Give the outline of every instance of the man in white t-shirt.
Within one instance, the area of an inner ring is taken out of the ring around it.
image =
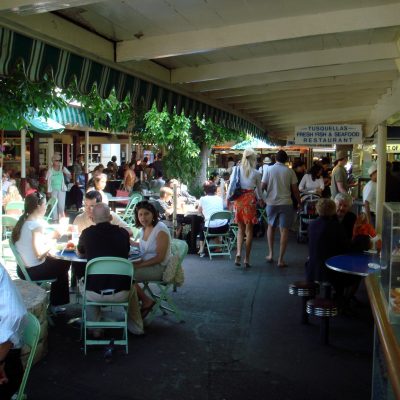
[[[280,248],[277,267],[287,267],[283,259],[286,249],[288,238],[289,230],[293,223],[295,213],[291,196],[292,192],[300,205],[300,196],[297,184],[297,177],[293,170],[289,169],[285,164],[288,160],[287,152],[280,150],[276,156],[276,164],[268,168],[265,172],[262,178],[262,188],[266,190],[266,195],[268,226],[267,239],[268,237],[269,254],[266,259],[269,263],[273,263],[273,250],[275,231],[279,225],[281,238],[280,241]]]
[[[368,169],[368,173],[370,177],[370,181],[366,184],[363,190],[363,198],[364,208],[368,221],[371,225],[375,226],[376,201],[377,177],[377,168],[376,164],[372,164]]]
[[[205,221],[200,230],[200,246],[199,253],[200,257],[204,257],[204,239],[205,241],[204,232],[204,228],[209,228],[209,233],[212,234],[226,233],[229,229],[229,225],[227,220],[223,219],[218,219],[210,221],[210,218],[213,213],[224,210],[223,205],[223,201],[222,197],[216,195],[217,187],[214,183],[210,182],[206,182],[203,186],[206,196],[200,197],[198,211],[202,213],[204,216]]]

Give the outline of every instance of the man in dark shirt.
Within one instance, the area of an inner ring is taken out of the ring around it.
[[[77,248],[78,254],[87,258],[88,261],[94,258],[108,256],[128,259],[130,248],[129,233],[124,229],[110,223],[111,219],[110,209],[105,203],[98,203],[93,206],[93,219],[96,224],[87,228],[81,234]],[[124,276],[108,274],[109,275],[98,275],[90,276],[86,285],[86,295],[88,300],[95,301],[116,302],[125,301],[128,299],[131,286],[130,278]],[[100,307],[88,307],[88,320],[98,321],[101,317],[101,312]],[[94,332],[95,336],[100,334],[100,332]]]

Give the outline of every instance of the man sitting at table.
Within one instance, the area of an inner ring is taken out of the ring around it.
[[[102,199],[101,194],[97,191],[93,190],[86,193],[84,201],[84,212],[78,215],[74,220],[73,224],[78,226],[78,231],[80,233],[87,228],[94,225],[93,216],[93,212],[92,212],[94,204],[100,203]],[[116,225],[124,229],[129,233],[129,237],[133,235],[132,231],[129,227],[116,213],[111,211],[111,224]]]
[[[102,199],[101,194],[97,191],[90,191],[85,194],[85,198],[84,203],[85,211],[77,216],[72,224],[77,226],[80,235],[86,228],[96,225],[93,218],[93,208],[96,204],[101,203]],[[111,221],[110,221],[112,225],[116,225],[126,230],[130,237],[133,236],[133,232],[125,222],[114,212],[110,212]],[[74,272],[75,276],[77,280],[81,279],[85,273],[86,264],[81,262],[72,262],[72,268]]]
[[[79,239],[77,250],[78,255],[84,257],[89,261],[98,257],[118,257],[128,259],[130,248],[130,238],[128,232],[124,229],[109,222],[112,220],[110,209],[105,203],[98,203],[93,206],[92,213],[92,218],[95,225],[89,227],[83,231]],[[129,298],[131,287],[129,278],[125,276],[115,275],[110,274],[108,275],[99,275],[91,276],[86,283],[86,295],[87,299],[92,301],[117,302],[125,301]],[[89,321],[99,321],[101,318],[101,308],[98,306],[89,306],[87,312]],[[101,336],[101,331],[95,329],[92,334],[96,337]],[[79,288],[83,290],[83,281]]]

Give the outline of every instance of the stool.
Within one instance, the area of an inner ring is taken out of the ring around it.
[[[307,313],[321,318],[320,327],[320,336],[322,344],[329,345],[329,325],[330,317],[338,316],[338,310],[337,306],[333,300],[324,298],[319,298],[315,299],[307,300],[306,309]]]
[[[301,281],[297,281],[289,284],[289,294],[297,296],[302,297],[302,303],[301,324],[308,324],[308,315],[306,311],[306,305],[308,300],[315,297],[319,292],[319,284],[312,282]]]

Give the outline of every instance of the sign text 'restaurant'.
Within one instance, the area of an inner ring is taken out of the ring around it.
[[[362,144],[362,125],[334,125],[328,124],[326,125],[317,125],[299,126],[295,127],[295,143],[299,145],[306,145],[310,146],[317,145],[324,145],[345,144],[349,145],[354,144]]]

